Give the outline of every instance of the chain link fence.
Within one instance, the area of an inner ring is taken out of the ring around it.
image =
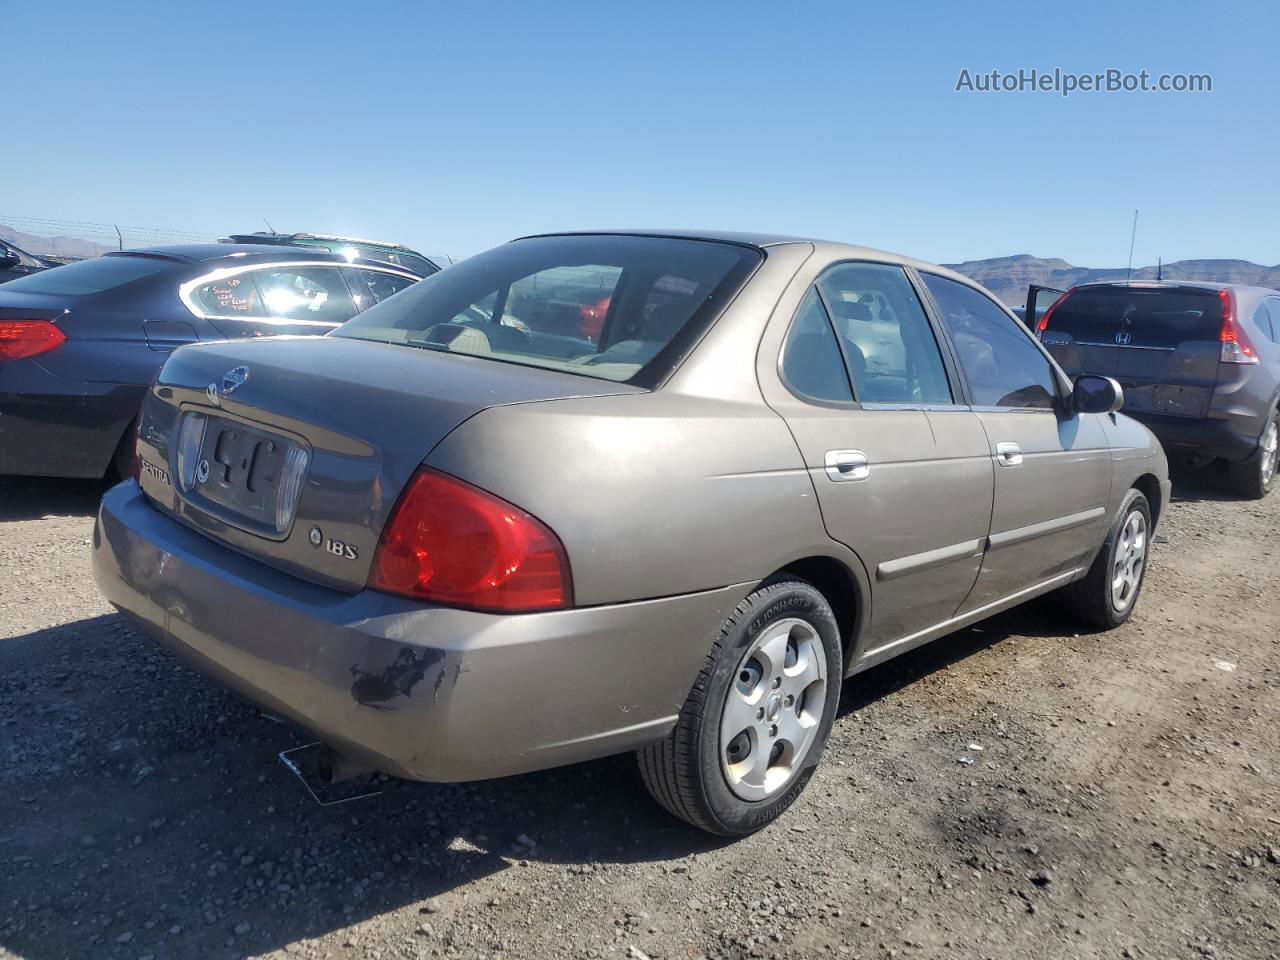
[[[213,243],[228,232],[204,232],[132,225],[9,215],[0,213],[0,240],[6,240],[34,255],[64,261],[94,257],[110,251],[196,243]],[[451,265],[464,258],[458,255],[426,253],[429,258],[442,265]]]

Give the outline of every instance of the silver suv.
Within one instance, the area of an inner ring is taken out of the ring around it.
[[[1150,427],[1172,456],[1194,466],[1219,458],[1226,460],[1233,485],[1244,497],[1261,498],[1271,489],[1277,469],[1277,407],[1280,402],[1280,292],[1267,288],[1195,282],[1134,282],[1085,284],[1068,290],[1038,321],[1037,330],[1042,342],[1069,375],[1092,374],[1116,378],[1125,390],[1125,413]]]

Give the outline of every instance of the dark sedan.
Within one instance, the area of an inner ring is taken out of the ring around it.
[[[275,335],[321,335],[419,279],[415,273],[383,263],[348,258],[324,250],[210,243],[114,253],[16,279],[0,287],[0,474],[88,477],[130,473],[133,426],[143,392],[172,349],[192,342]]]
[[[22,277],[48,269],[54,265],[25,251],[9,242],[0,239],[0,284]]]

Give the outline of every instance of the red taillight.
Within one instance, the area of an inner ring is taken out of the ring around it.
[[[1075,292],[1076,287],[1072,287],[1057,298],[1044,313],[1036,324],[1035,328],[1035,332],[1038,338],[1048,327],[1049,321],[1052,314],[1060,304]],[[1034,304],[1032,306],[1034,310]]]
[[[564,608],[572,605],[571,579],[567,556],[557,536],[538,519],[508,502],[453,477],[422,467],[412,478],[393,511],[381,537],[368,581],[371,588],[450,605],[504,612],[523,612]]]
[[[34,356],[53,350],[67,340],[65,334],[52,322],[43,320],[0,320],[0,360],[16,360]]]
[[[1236,313],[1236,302],[1233,292],[1228,289],[1222,289],[1218,294],[1222,307],[1222,323],[1220,332],[1221,350],[1220,359],[1222,363],[1243,364],[1258,364],[1259,359],[1255,349],[1240,325]]]

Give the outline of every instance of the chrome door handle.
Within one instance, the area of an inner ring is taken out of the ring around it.
[[[869,475],[870,469],[869,460],[864,452],[857,450],[833,450],[827,452],[825,456],[825,467],[828,478],[835,482],[857,481],[866,479]]]
[[[1019,444],[1012,442],[998,442],[996,446],[997,461],[1001,466],[1011,467],[1020,465],[1023,461],[1023,454]]]

